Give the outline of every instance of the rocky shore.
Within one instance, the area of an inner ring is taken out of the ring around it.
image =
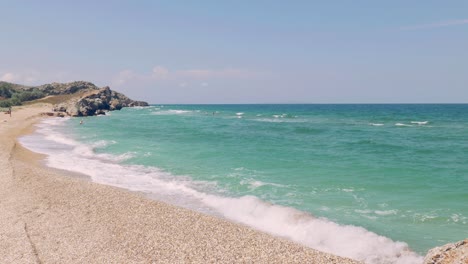
[[[424,264],[464,264],[468,263],[468,238],[464,240],[454,243],[450,243],[443,246],[434,248],[429,250],[424,260]]]

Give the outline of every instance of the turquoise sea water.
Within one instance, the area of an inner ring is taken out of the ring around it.
[[[23,144],[32,149],[50,155],[47,162],[50,166],[77,171],[90,175],[93,181],[145,192],[152,197],[247,224],[268,232],[289,238],[315,248],[372,263],[417,263],[422,260],[411,252],[405,255],[409,249],[423,256],[429,248],[468,237],[468,105],[157,105],[144,108],[129,108],[113,112],[106,116],[84,118],[84,125],[79,125],[81,118],[63,119],[49,119],[40,124],[37,133],[22,139]],[[385,249],[372,249],[372,253],[364,252],[374,245]]]

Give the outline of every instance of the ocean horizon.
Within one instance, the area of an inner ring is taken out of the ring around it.
[[[196,104],[190,105],[159,104],[148,107],[126,108],[100,116],[77,118],[48,118],[39,123],[35,132],[19,140],[28,149],[47,155],[46,165],[88,175],[92,181],[145,193],[148,197],[245,224],[266,232],[289,239],[319,250],[372,263],[418,263],[423,255],[431,248],[468,237],[468,210],[466,206],[468,179],[468,104]]]

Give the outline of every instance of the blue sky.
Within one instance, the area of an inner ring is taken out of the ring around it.
[[[23,84],[37,84],[85,80],[123,92],[131,97],[155,103],[395,103],[468,102],[468,1],[206,1],[10,1],[0,0],[0,79]]]

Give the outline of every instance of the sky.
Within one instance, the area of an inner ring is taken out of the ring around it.
[[[176,1],[105,1],[48,1],[0,0],[0,80],[29,85],[84,80],[122,92],[134,99],[163,104],[212,103],[468,103],[468,1],[433,1],[429,0],[401,1],[311,1],[253,1]]]

